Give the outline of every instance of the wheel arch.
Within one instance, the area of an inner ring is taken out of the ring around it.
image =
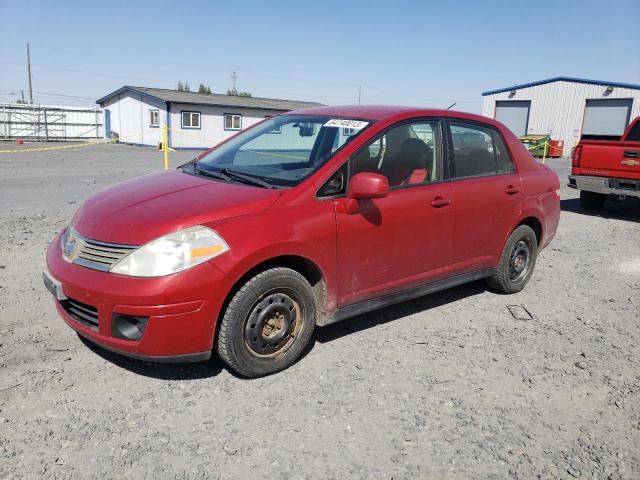
[[[543,237],[543,228],[542,223],[538,217],[533,215],[529,215],[522,219],[512,230],[512,232],[517,228],[522,225],[526,225],[530,227],[535,233],[538,246],[540,248]]]
[[[312,288],[316,302],[316,324],[321,323],[322,318],[327,315],[327,285],[326,278],[321,269],[314,261],[304,256],[295,254],[284,254],[261,260],[239,276],[226,296],[217,318],[214,339],[214,346],[216,337],[217,337],[221,319],[229,303],[233,297],[244,284],[250,279],[262,272],[271,268],[282,267],[289,268],[301,274],[308,281]]]

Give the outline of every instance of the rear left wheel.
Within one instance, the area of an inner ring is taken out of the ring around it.
[[[310,284],[301,274],[288,268],[278,267],[261,272],[247,282],[232,298],[224,313],[218,334],[217,345],[218,356],[232,369],[245,377],[257,377],[272,374],[287,368],[299,358],[309,343],[314,329],[316,308],[314,294]]]
[[[528,282],[534,270],[536,262],[538,250],[537,238],[535,232],[528,225],[519,225],[511,234],[506,242],[495,274],[487,279],[488,285],[494,290],[504,293],[515,293],[521,291]]]

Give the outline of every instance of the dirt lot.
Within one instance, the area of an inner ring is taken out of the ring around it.
[[[45,249],[56,232],[64,226],[84,198],[108,184],[160,169],[162,156],[152,149],[104,145],[39,153],[0,154],[0,372],[0,478],[148,478],[159,479],[244,478],[459,478],[640,478],[640,204],[609,204],[601,216],[586,215],[579,207],[575,193],[563,186],[561,227],[555,240],[541,255],[533,279],[523,292],[509,297],[491,293],[479,282],[419,299],[317,330],[315,345],[304,359],[285,372],[264,379],[246,380],[235,377],[217,361],[187,366],[163,366],[128,360],[83,343],[56,315],[52,299],[41,283]],[[527,321],[513,319],[506,305],[525,305],[535,318]],[[568,161],[551,161],[565,183]],[[172,159],[174,166],[191,158],[194,152],[178,152]]]

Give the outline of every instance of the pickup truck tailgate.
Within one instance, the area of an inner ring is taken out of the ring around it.
[[[600,141],[594,142],[584,141],[580,161],[580,169],[582,174],[601,176],[608,176],[616,178],[621,178],[640,179],[640,142],[612,142]]]

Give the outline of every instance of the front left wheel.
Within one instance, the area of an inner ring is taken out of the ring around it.
[[[236,372],[247,377],[259,377],[278,372],[290,366],[301,356],[311,339],[315,324],[316,307],[314,293],[310,284],[301,274],[288,268],[278,267],[260,272],[237,291],[229,303],[221,320],[217,341],[217,353],[226,365]]]

